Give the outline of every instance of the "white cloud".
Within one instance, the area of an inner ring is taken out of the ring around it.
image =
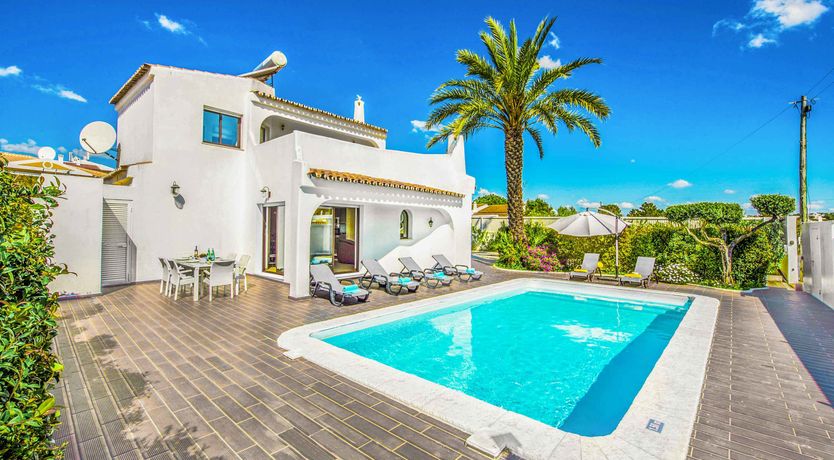
[[[584,208],[598,208],[601,204],[600,202],[596,201],[590,201],[585,198],[581,198],[576,202],[579,207]]]
[[[177,34],[181,34],[186,35],[190,33],[183,24],[169,18],[163,14],[156,13],[157,21],[160,26],[170,32]]]
[[[808,210],[811,211],[816,211],[823,210],[825,207],[825,201],[821,200],[813,200],[815,201],[811,201],[808,205]]]
[[[550,196],[542,193],[543,194],[538,194],[537,197],[539,199],[545,200],[545,201],[550,199]]]
[[[12,76],[16,76],[21,74],[22,73],[22,69],[14,65],[10,65],[12,66],[4,67],[0,67],[0,77]]]
[[[652,196],[648,196],[644,198],[644,200],[649,202],[664,203],[666,200],[659,196],[653,195]]]
[[[559,38],[555,33],[551,32],[549,34],[551,38],[547,43],[556,49],[559,49],[561,45],[560,39]]]
[[[673,188],[680,189],[684,188],[691,187],[693,184],[683,179],[678,179],[668,184],[667,185]]]
[[[736,192],[735,190],[731,189],[726,189],[722,192],[725,194],[735,194]]]
[[[634,164],[636,163],[636,159],[630,159],[629,162],[630,164]]]
[[[777,19],[781,27],[785,28],[789,28],[812,23],[814,22],[829,9],[819,0],[758,0],[751,11],[752,14],[758,16],[771,16]]]
[[[36,154],[40,147],[35,140],[31,139],[21,143],[13,144],[9,143],[8,139],[0,138],[0,150],[10,152],[21,153]]]
[[[752,204],[753,203],[747,202],[746,202],[741,205],[744,210],[749,210],[753,209]]]
[[[56,85],[52,84],[48,85],[43,85],[37,84],[32,86],[33,88],[46,94],[51,94],[59,97],[84,103],[88,100],[79,94],[60,85]]]
[[[541,68],[546,69],[551,69],[563,66],[560,59],[553,60],[549,55],[544,55],[537,60]]]
[[[493,192],[485,188],[481,188],[477,191],[476,195],[479,196],[483,196],[492,194]]]
[[[743,31],[747,32],[746,47],[758,49],[770,44],[777,44],[780,34],[786,30],[800,26],[811,26],[824,14],[831,9],[821,0],[756,0],[743,21],[729,18],[719,20],[713,26],[713,37],[721,30],[728,30],[734,33],[739,33]]]
[[[66,147],[62,146],[59,146],[56,150],[61,153],[66,153],[67,151]]]
[[[631,209],[635,208],[635,205],[633,203],[629,202],[622,202],[617,205],[622,209]]]
[[[416,133],[419,132],[440,132],[443,126],[441,125],[436,125],[429,129],[426,128],[426,121],[417,120],[413,120],[410,122],[412,127],[412,132]]]
[[[760,48],[768,44],[775,44],[777,40],[765,37],[762,33],[759,33],[750,38],[749,43],[748,41],[748,46],[752,48]]]

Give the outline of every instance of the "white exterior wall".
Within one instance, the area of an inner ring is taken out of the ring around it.
[[[814,222],[803,224],[802,229],[803,286],[803,290],[811,294],[834,309],[834,222],[827,221],[825,222]]]
[[[64,197],[54,210],[52,231],[55,236],[55,262],[67,264],[68,270],[76,274],[62,275],[50,284],[50,289],[64,294],[79,295],[97,294],[101,292],[101,249],[102,227],[102,179],[68,176],[62,175],[57,178],[67,187]],[[51,180],[51,176],[45,176],[47,182]]]
[[[332,131],[339,140],[303,132],[305,122],[318,133],[326,132],[327,115],[305,113],[276,104],[252,93],[253,88],[271,94],[273,89],[256,80],[155,66],[117,105],[122,161],[133,180],[130,186],[99,185],[99,198],[83,201],[97,210],[97,255],[101,250],[101,199],[131,200],[129,235],[136,249],[135,282],[160,279],[159,257],[173,257],[190,254],[196,244],[203,251],[211,246],[221,256],[251,254],[250,274],[262,271],[262,205],[279,204],[284,206],[283,216],[285,280],[291,284],[291,296],[302,297],[308,295],[310,222],[315,209],[323,204],[356,206],[360,208],[359,258],[378,257],[389,271],[401,270],[396,258],[409,255],[427,267],[433,265],[431,254],[445,253],[457,263],[470,263],[471,196],[474,190],[474,179],[466,175],[463,142],[451,143],[447,155],[424,155],[372,147],[350,141],[351,135],[359,142],[385,146],[378,133],[334,118]],[[309,168],[321,168],[413,183],[461,193],[463,198],[309,178]],[[209,108],[242,116],[240,149],[202,143],[203,109]],[[259,145],[260,125],[267,118],[271,123],[285,119],[293,124],[291,133]],[[405,208],[411,213],[412,239],[399,240],[399,213]],[[170,188],[175,180],[186,203],[182,209],[176,208]],[[99,271],[86,282],[100,283],[100,259],[96,256]],[[260,191],[266,186],[271,191],[268,198]],[[434,227],[427,228],[430,217]]]

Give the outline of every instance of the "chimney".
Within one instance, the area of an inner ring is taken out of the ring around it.
[[[63,154],[59,154],[57,160],[58,158],[58,163],[63,163],[64,161],[64,156]]]
[[[354,113],[353,120],[360,122],[365,122],[364,109],[364,103],[361,98],[358,94],[354,104]]]

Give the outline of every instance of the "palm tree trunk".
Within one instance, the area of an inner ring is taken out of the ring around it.
[[[526,244],[526,235],[524,229],[524,224],[523,215],[524,211],[522,181],[523,159],[523,131],[509,129],[505,131],[505,162],[507,185],[508,215],[508,222],[510,233],[514,240]]]

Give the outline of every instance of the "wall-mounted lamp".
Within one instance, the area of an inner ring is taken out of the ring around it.
[[[178,209],[182,209],[185,203],[184,197],[179,193],[180,187],[174,180],[170,187],[171,192],[174,198],[175,205]]]
[[[263,195],[264,200],[265,202],[268,201],[271,196],[271,191],[268,186],[264,186],[260,191]]]
[[[431,228],[433,227],[433,219],[430,217],[428,221],[428,225],[430,229]]]

